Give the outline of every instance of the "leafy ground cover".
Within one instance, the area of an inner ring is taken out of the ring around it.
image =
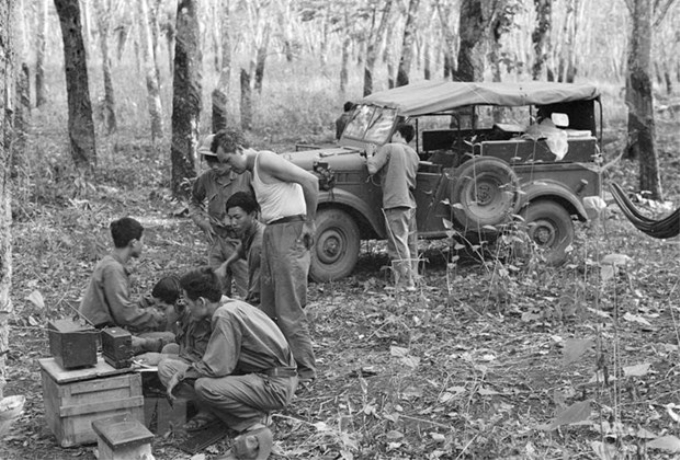
[[[326,284],[310,284],[309,313],[321,377],[285,411],[274,415],[275,458],[306,459],[420,459],[675,458],[680,440],[680,380],[678,374],[679,240],[657,241],[638,232],[611,206],[599,221],[580,228],[570,264],[553,270],[534,259],[524,264],[500,263],[492,255],[482,262],[462,250],[454,264],[451,244],[423,242],[425,265],[422,286],[415,292],[394,292],[387,283],[386,258],[380,242],[365,242],[357,271],[349,278]],[[70,181],[68,168],[44,161],[40,174],[27,176],[15,195],[13,299],[15,304],[6,393],[26,395],[26,409],[0,448],[1,459],[94,459],[93,446],[61,450],[46,426],[38,359],[48,355],[46,321],[71,314],[96,262],[109,248],[108,222],[125,214],[140,218],[148,228],[145,253],[136,265],[135,294],[145,293],[162,274],[182,272],[203,262],[206,248],[200,233],[167,193],[168,162],[138,140],[117,138],[100,147],[101,172],[94,185]],[[654,207],[641,201],[639,206],[659,216],[680,205],[679,162],[673,149],[679,138],[672,119],[659,128],[662,172],[671,207]],[[170,432],[155,437],[152,448],[158,459],[192,459],[176,447],[178,439]],[[618,163],[606,178],[628,187],[635,183],[635,164]],[[52,149],[53,134],[38,127],[31,142],[35,151]],[[217,458],[228,446],[228,438],[196,456],[196,460]],[[621,145],[616,141],[608,145],[610,159]],[[608,138],[623,139],[623,133],[611,132]]]

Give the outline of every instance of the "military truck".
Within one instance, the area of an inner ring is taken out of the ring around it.
[[[351,273],[358,259],[361,240],[386,238],[379,179],[369,175],[365,163],[366,151],[370,143],[378,147],[388,142],[398,123],[414,124],[417,134],[412,144],[420,156],[415,195],[420,239],[450,238],[452,230],[474,241],[494,239],[502,226],[518,217],[530,237],[542,250],[548,264],[563,263],[575,236],[574,221],[586,221],[593,216],[587,205],[589,198],[601,195],[600,160],[602,113],[599,90],[593,85],[542,82],[494,83],[444,82],[425,81],[373,94],[359,101],[337,146],[284,153],[285,157],[304,168],[318,174],[321,186],[317,214],[317,236],[312,252],[311,276],[319,281],[343,278]]]

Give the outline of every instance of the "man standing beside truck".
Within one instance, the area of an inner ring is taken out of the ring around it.
[[[395,283],[399,286],[414,287],[418,272],[418,264],[416,208],[416,203],[414,194],[419,160],[418,154],[408,145],[414,137],[415,131],[412,125],[402,124],[397,126],[390,142],[382,146],[376,152],[374,147],[367,154],[367,167],[370,175],[379,174],[383,193],[383,210],[386,221],[388,255],[392,261],[395,277]]]

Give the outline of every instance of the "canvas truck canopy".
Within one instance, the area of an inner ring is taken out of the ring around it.
[[[402,116],[417,116],[442,112],[469,105],[523,106],[528,105],[543,105],[584,100],[593,100],[599,98],[600,92],[595,85],[528,81],[524,82],[511,83],[432,81],[424,81],[372,94],[363,99],[361,103],[393,108]]]

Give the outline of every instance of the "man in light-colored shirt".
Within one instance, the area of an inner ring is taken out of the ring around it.
[[[370,152],[367,156],[367,167],[370,174],[380,174],[381,184],[383,195],[383,206],[386,222],[388,254],[392,260],[396,284],[413,287],[418,274],[417,228],[416,215],[416,203],[414,195],[419,158],[416,152],[408,145],[414,136],[414,129],[412,125],[403,124],[398,126],[390,141],[375,152]]]
[[[316,231],[315,221],[318,196],[318,178],[313,174],[297,166],[271,151],[248,150],[242,135],[232,130],[224,130],[216,133],[217,156],[230,165],[235,172],[252,172],[252,186],[266,226],[263,237],[261,265],[261,295],[260,308],[277,323],[290,345],[296,360],[301,381],[305,384],[317,377],[316,362],[304,308],[307,301],[307,280],[311,259],[310,250],[313,244]]]

